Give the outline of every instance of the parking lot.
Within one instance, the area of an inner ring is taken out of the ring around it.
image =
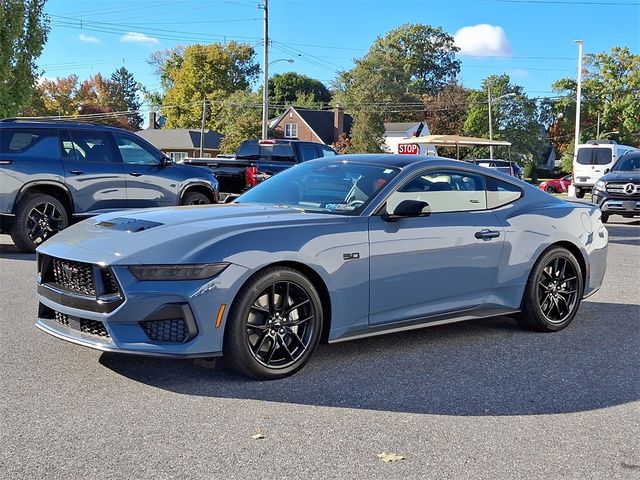
[[[227,373],[222,364],[213,369],[189,362],[120,356],[82,348],[50,337],[35,328],[35,256],[17,253],[8,236],[0,236],[0,379],[0,437],[0,478],[423,478],[640,478],[640,248],[640,221],[613,217],[607,227],[610,233],[608,269],[603,289],[583,303],[577,318],[569,328],[553,335],[523,331],[508,317],[431,328],[321,347],[308,366],[296,375],[281,381],[255,382]],[[404,456],[404,460],[385,464],[376,456],[383,451]]]

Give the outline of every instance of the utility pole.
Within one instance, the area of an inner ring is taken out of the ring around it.
[[[489,82],[487,87],[488,93],[488,108],[489,130],[489,138],[491,142],[493,140],[492,133],[492,106],[491,89],[491,85]],[[490,145],[489,150],[490,148],[490,153],[489,158],[493,160],[493,145]]]
[[[268,81],[269,77],[268,72],[269,67],[268,54],[269,37],[268,36],[268,0],[263,0],[265,3],[258,7],[264,9],[264,30],[263,63],[264,67],[263,68],[264,75],[263,84],[263,99],[262,132],[262,139],[268,139],[269,101],[268,97],[269,93]]]
[[[205,123],[207,108],[207,101],[204,97],[202,103],[202,117],[201,121],[200,142],[200,148],[199,157],[202,158],[204,157],[204,137]]]
[[[578,60],[577,85],[576,104],[575,134],[574,145],[574,154],[573,158],[575,163],[577,156],[580,139],[580,127],[581,105],[581,96],[582,74],[582,66],[583,44],[583,40],[575,40],[579,47]],[[569,188],[568,195],[572,197],[575,196],[575,188],[572,183]]]

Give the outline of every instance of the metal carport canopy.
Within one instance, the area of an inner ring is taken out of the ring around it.
[[[463,146],[467,147],[478,146],[511,146],[511,142],[505,141],[493,140],[477,137],[467,137],[456,135],[427,135],[429,136],[411,137],[405,138],[399,141],[399,143],[406,144],[410,144],[414,143],[419,144],[425,144],[439,146]]]

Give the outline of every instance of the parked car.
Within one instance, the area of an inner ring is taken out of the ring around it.
[[[640,151],[629,151],[620,158],[608,172],[596,182],[592,194],[592,201],[598,205],[602,212],[602,220],[605,224],[611,215],[616,214],[628,218],[640,215]]]
[[[567,193],[568,189],[572,182],[572,175],[567,175],[557,179],[552,179],[544,181],[539,184],[540,189],[552,194],[555,193]]]
[[[206,158],[186,159],[185,164],[208,166],[217,177],[220,187],[222,199],[233,199],[243,192],[270,177],[302,162],[318,158],[337,155],[336,151],[325,144],[307,141],[295,140],[271,139],[267,140],[247,140],[242,142],[234,158],[226,158],[218,157],[210,159]]]
[[[494,169],[501,172],[513,177],[519,178],[514,167],[514,162],[509,161],[505,160],[491,159],[476,159],[472,160],[469,160],[469,162],[483,167],[488,168]]]
[[[208,169],[176,165],[156,148],[129,131],[95,124],[73,122],[7,119],[0,121],[0,233],[9,233],[17,246],[24,251],[34,251],[37,246],[76,220],[105,212],[132,208],[215,203],[218,199],[218,188],[216,178]]]
[[[618,145],[614,140],[592,140],[584,144],[578,145],[573,163],[573,184],[575,188],[575,193],[577,198],[583,198],[586,193],[591,191],[596,183],[605,172],[611,169],[614,164],[625,152],[637,150],[635,147],[624,145]]]
[[[64,340],[105,351],[186,358],[223,356],[234,370],[254,378],[278,378],[294,373],[306,363],[320,340],[335,342],[427,326],[497,315],[513,315],[525,327],[548,332],[562,330],[574,319],[581,300],[599,289],[605,270],[608,238],[597,207],[589,203],[570,203],[491,170],[457,161],[426,156],[390,155],[348,155],[305,162],[275,176],[246,192],[231,204],[185,209],[168,208],[102,216],[66,229],[38,248],[39,329]]]
[[[521,168],[517,162],[511,161],[511,166],[515,177],[520,179],[521,180],[525,180],[525,174],[524,169]]]

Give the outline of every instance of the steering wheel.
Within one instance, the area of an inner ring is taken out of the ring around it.
[[[353,199],[355,200],[352,200],[347,204],[351,207],[358,207],[364,204],[365,202],[361,200]]]

